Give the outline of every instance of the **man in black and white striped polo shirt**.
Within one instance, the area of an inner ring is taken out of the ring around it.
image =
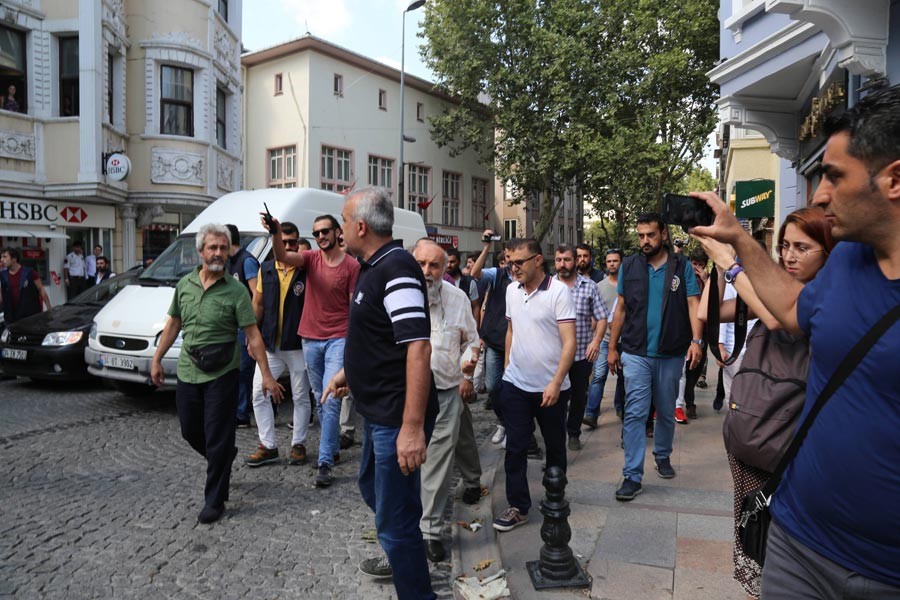
[[[351,303],[343,369],[329,383],[323,395],[345,395],[349,389],[353,392],[356,410],[366,419],[359,477],[359,485],[363,498],[375,514],[378,539],[387,556],[399,598],[433,599],[424,542],[419,526],[422,510],[418,469],[425,461],[427,444],[438,410],[437,396],[430,369],[430,319],[426,303],[427,285],[420,267],[399,241],[392,238],[393,210],[389,192],[382,188],[364,188],[349,195],[342,212],[344,241],[348,250],[361,261],[361,270]],[[367,574],[380,575],[386,573],[370,560],[361,562],[360,569]]]

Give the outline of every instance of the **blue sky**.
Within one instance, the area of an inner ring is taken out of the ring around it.
[[[399,69],[401,58],[402,13],[412,0],[246,0],[243,4],[243,44],[246,49],[255,51],[303,36],[307,31],[316,36]],[[421,41],[416,35],[419,30],[419,23],[424,15],[424,7],[406,14],[406,72],[430,80],[434,79],[419,57],[418,47]]]

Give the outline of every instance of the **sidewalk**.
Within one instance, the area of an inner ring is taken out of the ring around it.
[[[721,436],[724,411],[717,415],[711,408],[714,390],[697,390],[698,418],[685,425],[676,424],[672,464],[678,475],[669,481],[659,478],[654,469],[652,438],[648,438],[642,494],[630,502],[616,502],[614,492],[622,480],[623,451],[620,447],[620,424],[612,408],[611,391],[616,381],[612,377],[603,405],[599,429],[582,431],[583,450],[569,453],[567,497],[572,512],[568,522],[572,530],[571,548],[593,582],[589,591],[572,589],[535,592],[524,564],[540,557],[542,519],[538,504],[543,497],[541,462],[529,460],[529,480],[533,504],[528,523],[510,532],[498,533],[491,526],[492,518],[506,507],[502,449],[486,440],[480,448],[484,474],[483,483],[491,489],[491,495],[474,508],[457,502],[454,523],[480,518],[485,527],[475,533],[453,524],[453,579],[461,575],[487,577],[505,568],[512,598],[601,598],[609,600],[714,600],[747,598],[740,586],[732,580],[732,484]],[[476,572],[475,565],[492,560],[488,567]]]

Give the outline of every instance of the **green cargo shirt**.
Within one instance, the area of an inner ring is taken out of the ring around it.
[[[257,323],[246,288],[237,280],[226,274],[205,290],[199,276],[200,266],[178,281],[168,314],[182,320],[183,342],[177,365],[177,378],[187,383],[199,384],[211,381],[232,370],[239,368],[240,360],[240,350],[235,342],[234,354],[230,363],[219,371],[208,373],[198,369],[188,354],[187,349],[236,340],[238,329]]]

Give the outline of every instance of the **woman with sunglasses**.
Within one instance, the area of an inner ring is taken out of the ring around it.
[[[726,271],[739,296],[748,305],[748,319],[756,317],[760,321],[753,330],[748,332],[747,345],[777,340],[780,348],[788,348],[795,353],[792,364],[802,364],[797,373],[789,374],[791,378],[806,382],[808,365],[808,342],[784,332],[780,323],[764,308],[748,278],[736,264],[734,253],[730,246],[702,236],[696,236],[717,267],[720,294],[723,290]],[[822,210],[813,206],[800,209],[788,215],[780,228],[777,239],[780,266],[802,283],[810,282],[824,265],[830,252],[834,246],[829,225]],[[728,452],[728,458],[734,484],[734,535],[734,578],[743,588],[750,598],[759,598],[762,567],[743,552],[738,539],[738,525],[743,499],[746,494],[763,486],[770,476],[770,472],[745,463]],[[722,323],[734,321],[736,300],[720,302],[720,319]],[[697,315],[706,322],[709,287],[707,285]],[[742,405],[741,388],[737,387],[729,404]],[[803,356],[797,361],[797,352]],[[786,374],[779,374],[780,379]]]

